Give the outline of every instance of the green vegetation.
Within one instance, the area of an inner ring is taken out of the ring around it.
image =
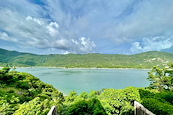
[[[142,104],[148,109],[157,115],[172,115],[173,113],[173,105],[172,101],[173,97],[173,92],[171,91],[163,91],[159,92],[155,90],[155,92],[151,90],[142,90],[141,93]]]
[[[173,88],[173,64],[170,64],[165,68],[154,67],[150,73],[149,71],[149,78],[148,78],[150,81],[151,82],[150,87],[157,89],[160,91],[164,90],[163,89],[167,90],[165,89],[172,90]]]
[[[155,66],[163,67],[168,64],[166,63],[173,62],[173,54],[171,53],[153,51],[132,55],[109,54],[72,54],[62,55],[58,54],[44,55],[38,55],[26,53],[21,53],[13,51],[9,51],[1,49],[0,50],[0,65],[2,66],[19,67],[27,67],[36,66],[53,67],[57,67],[76,68],[151,68]]]
[[[58,114],[63,115],[133,115],[134,113],[133,101],[135,100],[141,103],[148,109],[154,113],[158,115],[173,115],[173,87],[172,89],[173,83],[173,64],[170,64],[164,68],[154,67],[149,73],[150,86],[148,88],[144,88],[128,87],[124,89],[103,89],[99,91],[92,91],[89,93],[84,92],[78,95],[77,93],[73,91],[67,96],[62,96],[64,95],[52,86],[42,82],[37,78],[27,73],[18,72],[14,70],[10,70],[9,66],[1,69],[0,72],[0,114],[3,115],[46,115],[52,106],[56,106],[58,110]]]
[[[153,68],[150,73],[149,71],[149,75],[148,79],[150,80],[150,87],[149,85],[150,90],[142,91],[141,96],[142,100],[142,104],[150,110],[156,114],[161,115],[172,115],[173,113],[173,63],[169,63],[168,66],[161,68],[157,67],[153,67]],[[156,91],[152,92],[154,88],[154,90]]]
[[[35,114],[40,115],[39,113],[42,112],[40,113],[46,114],[53,105],[57,105],[57,107],[62,106],[62,104],[64,100],[63,94],[56,89],[52,86],[48,84],[46,84],[42,82],[37,78],[31,75],[32,74],[18,72],[14,71],[10,71],[10,68],[7,67],[0,70],[0,114],[3,115],[10,115],[14,113],[16,115],[23,115],[27,114],[27,115],[31,114],[31,115]]]
[[[88,94],[89,93],[84,92],[79,95],[78,96],[76,92],[71,92],[70,95],[65,98],[64,106],[62,112],[64,114],[73,114],[80,113],[80,115],[90,114],[93,115],[103,115],[110,114],[108,115],[116,114],[120,115],[121,114],[133,114],[134,107],[133,109],[132,102],[133,100],[137,100],[140,101],[140,97],[138,88],[130,87],[125,89],[120,90],[114,89],[105,89],[101,91],[92,91]]]

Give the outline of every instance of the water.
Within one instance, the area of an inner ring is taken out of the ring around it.
[[[17,71],[26,72],[32,74],[37,77],[44,82],[52,85],[66,95],[70,93],[68,92],[75,91],[79,93],[80,93],[84,91],[89,92],[92,90],[100,90],[104,88],[113,88],[120,89],[125,88],[129,86],[141,87],[145,87],[149,86],[149,82],[146,78],[148,77],[147,72],[150,70],[130,69],[73,69],[53,68],[18,68],[16,69]]]

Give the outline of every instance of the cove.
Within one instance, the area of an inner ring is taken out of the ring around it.
[[[36,67],[34,68],[18,68],[15,70],[22,72],[26,72],[31,74],[37,77],[44,82],[52,85],[60,91],[67,95],[72,91],[76,91],[78,93],[84,92],[89,92],[93,90],[100,90],[104,88],[109,88],[122,89],[130,86],[139,87],[145,87],[149,86],[149,82],[147,79],[149,70],[135,69],[70,69],[58,68]]]

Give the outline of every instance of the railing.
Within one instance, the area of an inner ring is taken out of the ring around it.
[[[56,106],[52,106],[52,107],[48,114],[46,115],[58,115],[57,112]]]
[[[154,114],[143,106],[143,105],[136,101],[134,101],[134,105],[135,109],[134,115],[156,115]],[[47,115],[58,115],[57,111],[56,106],[52,106],[52,107]]]
[[[133,114],[138,115],[156,115],[154,114],[143,106],[143,105],[136,101],[134,101],[135,113]]]

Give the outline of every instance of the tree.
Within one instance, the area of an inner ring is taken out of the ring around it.
[[[20,105],[18,110],[17,110],[12,114],[17,115],[47,115],[47,114],[52,106],[56,105],[57,106],[61,106],[57,103],[59,103],[59,100],[55,100],[51,99],[53,100],[47,99],[43,99],[39,97],[37,97],[27,103],[24,103]]]
[[[76,99],[78,95],[77,94],[75,91],[72,91],[72,93],[71,91],[69,95],[66,99],[66,101],[69,102],[73,102],[75,99],[75,97]]]
[[[155,89],[159,89],[157,90],[162,91],[163,89],[172,90],[173,88],[173,64],[169,64],[168,67],[162,68],[157,67],[153,67],[153,68],[149,73],[148,71],[149,76],[148,78],[150,82],[150,87]]]
[[[7,67],[3,67],[5,68],[2,68],[2,70],[5,74],[9,72],[11,68]]]
[[[133,102],[135,100],[140,102],[141,101],[140,99],[139,90],[137,88],[131,87],[129,87],[125,89],[104,89],[102,93],[100,94],[99,99],[107,113],[110,114],[115,114],[119,115],[132,112],[133,111],[133,107],[131,102]]]

